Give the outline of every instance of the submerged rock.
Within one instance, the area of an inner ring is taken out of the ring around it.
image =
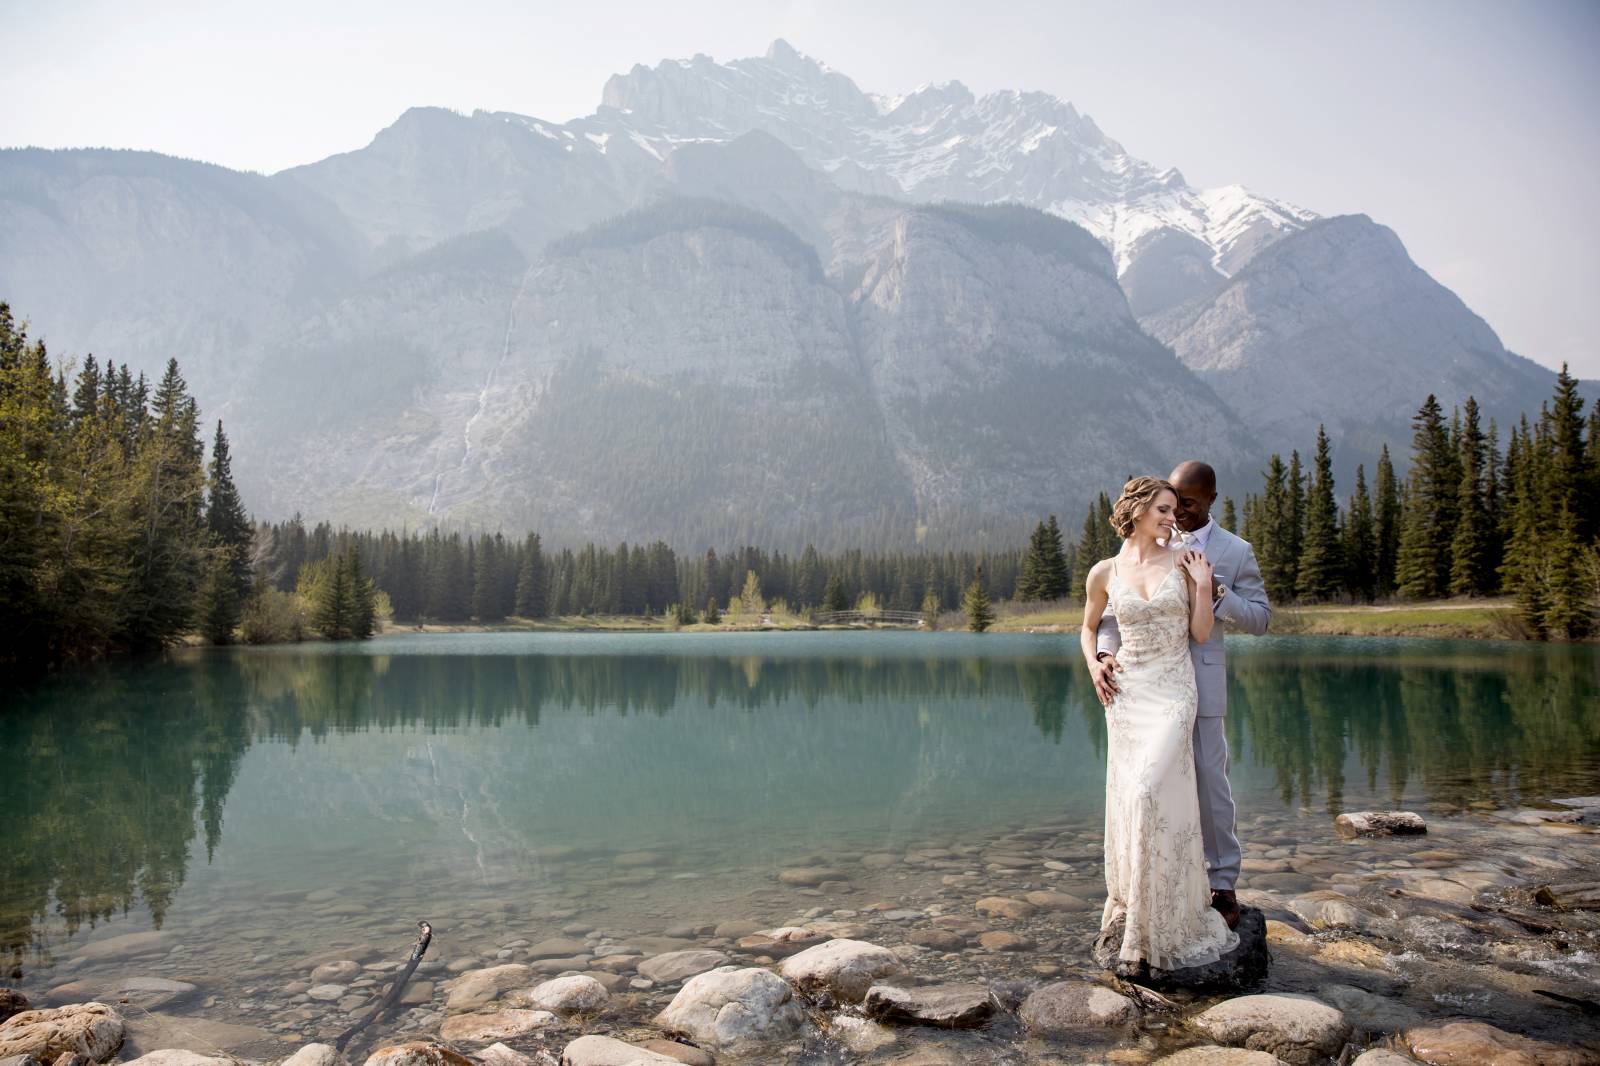
[[[642,976],[658,983],[670,983],[680,981],[730,963],[729,957],[721,952],[707,949],[689,949],[661,954],[637,964],[637,972]]]
[[[1591,1054],[1580,1049],[1562,1046],[1508,1032],[1482,1022],[1459,1021],[1438,1026],[1417,1028],[1407,1031],[1403,1038],[1412,1055],[1425,1062],[1464,1066],[1582,1066],[1595,1061]]]
[[[558,1024],[558,1018],[551,1011],[509,1008],[487,1013],[454,1015],[446,1019],[440,1029],[440,1036],[447,1041],[487,1044],[523,1036]]]
[[[1417,813],[1405,811],[1367,811],[1342,813],[1335,820],[1335,826],[1343,836],[1377,836],[1423,834],[1427,831],[1425,820]]]
[[[409,1042],[377,1049],[365,1061],[364,1066],[473,1066],[470,1060],[446,1047],[428,1042]]]
[[[859,1003],[877,979],[897,973],[902,969],[898,957],[887,949],[867,942],[844,939],[836,939],[807,949],[785,960],[779,968],[779,973],[805,992],[812,994],[827,992],[844,1002]]]
[[[999,1007],[996,998],[987,986],[977,983],[952,984],[905,988],[876,984],[867,991],[863,1004],[864,1013],[870,1018],[882,1021],[950,1028],[974,1028],[987,1024]]]
[[[785,1039],[801,1031],[806,1021],[789,983],[766,969],[726,966],[691,978],[656,1018],[657,1025],[718,1049],[737,1048],[764,1040]]]
[[[596,1035],[585,1035],[566,1044],[561,1057],[561,1066],[656,1066],[660,1064],[674,1066],[679,1060],[617,1039]]]
[[[1283,1061],[1270,1053],[1229,1047],[1204,1046],[1184,1050],[1155,1061],[1151,1066],[1284,1066]]]
[[[873,1052],[896,1043],[897,1038],[893,1031],[874,1021],[851,1015],[838,1015],[830,1021],[829,1032],[843,1046],[859,1055],[869,1055]]]
[[[1064,981],[1047,985],[1033,992],[1023,1003],[1019,1012],[1022,1021],[1030,1031],[1040,1035],[1057,1035],[1079,1033],[1084,1030],[1130,1025],[1138,1018],[1138,1006],[1130,999],[1104,986],[1078,981]]]
[[[162,1049],[128,1061],[124,1066],[200,1066],[234,1066],[234,1060],[227,1057],[210,1056],[192,1051],[179,1049]]]
[[[655,1038],[641,1042],[640,1047],[689,1066],[714,1066],[715,1058],[712,1054],[701,1049],[685,1044],[660,1038]]]
[[[0,1024],[0,1059],[23,1054],[51,1062],[63,1053],[78,1053],[95,1062],[108,1061],[123,1043],[126,1029],[121,1015],[112,1007],[96,1002],[45,1009],[21,1011]]]
[[[320,1043],[311,1043],[303,1046],[277,1066],[336,1066],[340,1059],[339,1053],[332,1045]]]
[[[1152,969],[1136,976],[1138,981],[1158,989],[1241,990],[1254,987],[1266,978],[1271,960],[1265,917],[1256,907],[1243,906],[1236,932],[1240,940],[1235,948],[1213,963],[1174,970]],[[1097,938],[1093,951],[1096,964],[1125,976],[1132,976],[1118,957],[1125,927],[1124,919],[1119,919]]]
[[[0,1024],[14,1015],[30,1008],[30,1003],[27,997],[21,992],[7,988],[0,988]]]
[[[527,985],[534,975],[530,967],[520,964],[508,964],[489,968],[466,971],[446,985],[449,991],[445,1006],[447,1010],[464,1012],[474,1010],[491,1002],[508,989]]]
[[[1268,1052],[1295,1066],[1303,1066],[1337,1054],[1350,1034],[1351,1027],[1341,1011],[1312,997],[1298,994],[1267,994],[1238,997],[1213,1006],[1190,1021],[1192,1027],[1219,1043]]]

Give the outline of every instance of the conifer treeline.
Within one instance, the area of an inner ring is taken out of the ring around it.
[[[284,593],[300,587],[303,568],[352,552],[388,600],[396,622],[498,623],[512,616],[529,618],[601,614],[661,615],[679,604],[697,611],[712,603],[722,610],[748,602],[748,576],[754,573],[761,599],[770,604],[782,601],[792,610],[847,610],[869,594],[880,607],[908,611],[955,610],[981,568],[988,594],[1009,600],[1053,600],[1069,594],[1072,567],[1054,515],[1037,525],[1027,548],[1000,552],[876,553],[853,550],[824,556],[810,545],[796,556],[751,546],[685,558],[663,542],[547,550],[536,532],[516,541],[499,533],[468,536],[461,533],[336,530],[324,521],[308,529],[301,518],[257,527],[257,568],[267,582]]]
[[[208,630],[233,629],[248,592],[251,527],[231,480],[227,442],[219,421],[209,471],[204,461],[197,407],[173,359],[152,391],[145,377],[87,356],[70,386],[63,370],[53,369],[43,341],[30,341],[6,303],[0,301],[0,669],[96,658],[112,650],[146,651],[173,643],[200,623]]]
[[[1415,600],[1504,594],[1514,596],[1524,623],[1538,636],[1577,637],[1594,632],[1600,567],[1600,403],[1585,416],[1576,381],[1563,366],[1552,397],[1532,423],[1525,414],[1511,432],[1503,454],[1496,423],[1483,424],[1480,407],[1472,397],[1447,419],[1436,397],[1429,395],[1414,417],[1411,461],[1405,481],[1398,480],[1386,446],[1382,451],[1371,491],[1363,467],[1357,467],[1354,489],[1342,510],[1337,504],[1327,435],[1319,428],[1310,471],[1304,471],[1297,450],[1286,465],[1276,453],[1269,458],[1261,492],[1245,496],[1241,535],[1254,546],[1270,598],[1276,603],[1348,601],[1367,602],[1386,597]],[[1224,503],[1224,525],[1233,501]]]

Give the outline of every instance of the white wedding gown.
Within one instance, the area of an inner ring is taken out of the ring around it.
[[[1108,897],[1102,915],[1102,931],[1124,915],[1127,919],[1118,958],[1130,964],[1142,959],[1155,969],[1172,970],[1214,962],[1239,943],[1219,912],[1211,908],[1200,824],[1193,751],[1193,728],[1197,712],[1197,692],[1189,645],[1188,583],[1174,567],[1147,601],[1121,579],[1114,561],[1108,594],[1120,631],[1118,694],[1106,709],[1108,748],[1104,858]]]

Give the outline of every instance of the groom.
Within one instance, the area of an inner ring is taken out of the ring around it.
[[[1215,471],[1206,463],[1190,459],[1180,464],[1168,478],[1177,495],[1176,524],[1192,537],[1190,544],[1204,553],[1214,568],[1213,611],[1218,622],[1205,644],[1191,642],[1191,655],[1197,684],[1198,708],[1193,739],[1201,827],[1213,907],[1221,913],[1231,929],[1238,924],[1240,912],[1234,888],[1243,861],[1235,827],[1235,808],[1227,776],[1229,761],[1224,726],[1227,698],[1224,629],[1233,629],[1260,636],[1267,631],[1271,610],[1252,545],[1215,523],[1209,512],[1217,497]],[[1110,606],[1099,624],[1094,685],[1103,704],[1109,702],[1117,691],[1115,677],[1120,635]]]

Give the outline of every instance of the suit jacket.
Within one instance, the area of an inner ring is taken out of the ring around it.
[[[1198,715],[1203,716],[1223,716],[1227,710],[1225,632],[1229,628],[1256,635],[1267,632],[1271,610],[1258,564],[1250,544],[1218,525],[1210,533],[1205,554],[1214,568],[1215,581],[1227,585],[1229,592],[1214,604],[1214,616],[1220,624],[1214,625],[1208,640],[1202,644],[1191,639],[1190,647],[1198,691]],[[1120,635],[1114,613],[1114,604],[1108,604],[1097,631],[1097,651],[1115,653],[1120,647]]]

